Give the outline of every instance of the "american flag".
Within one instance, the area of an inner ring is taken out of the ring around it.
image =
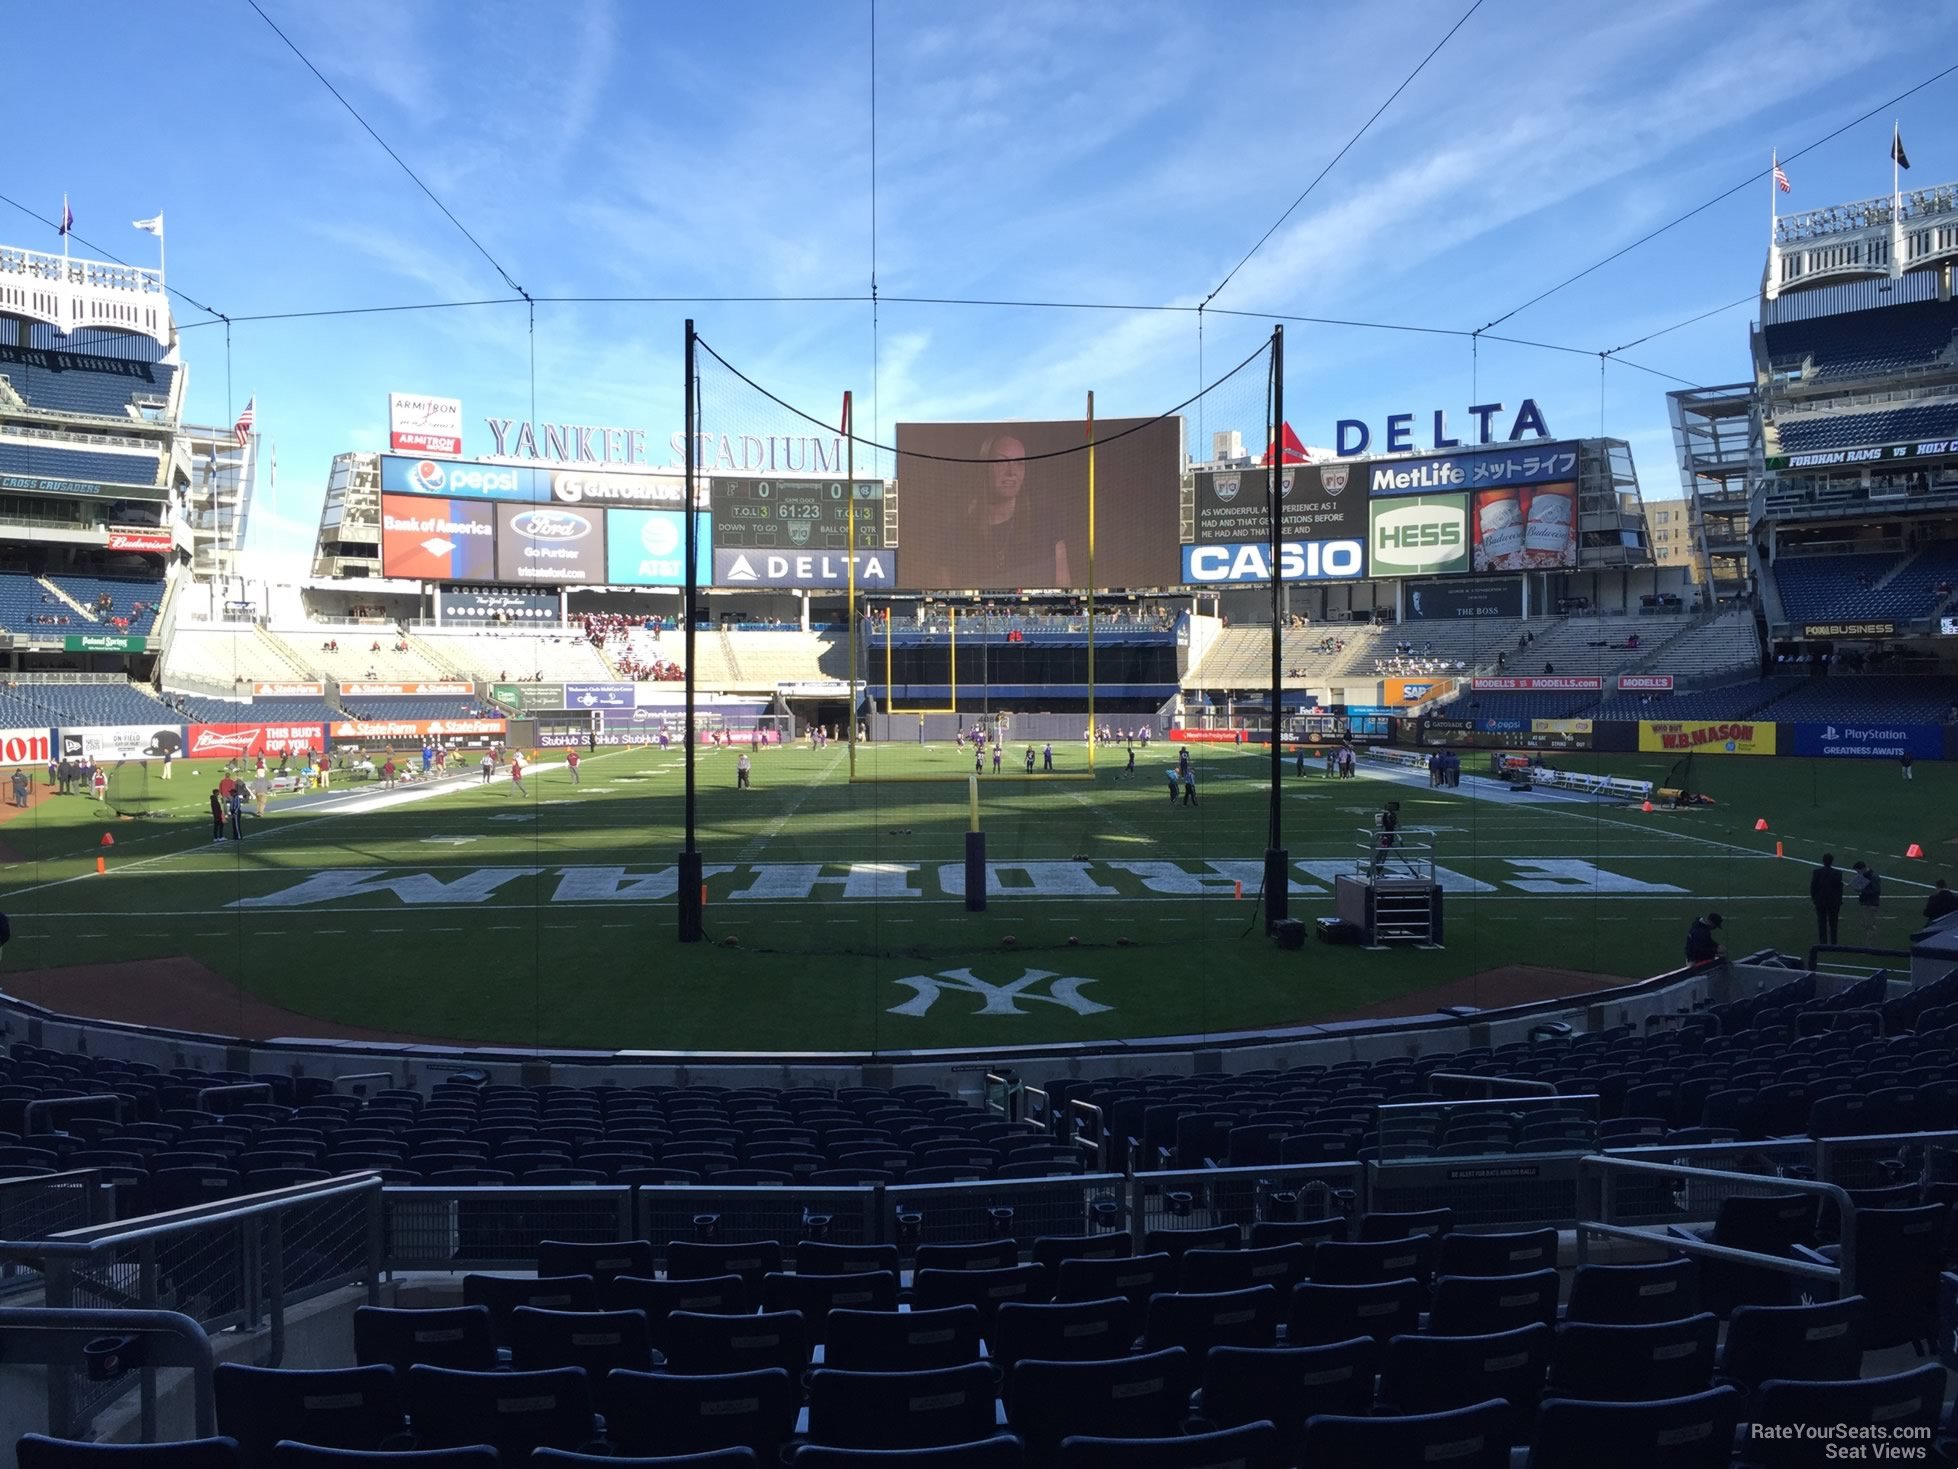
[[[74,223],[74,217],[66,195],[64,195],[64,199],[61,222],[57,233],[62,236],[67,236],[72,234]]]
[[[1773,168],[1773,178],[1776,188],[1783,193],[1791,192],[1791,187],[1788,176],[1778,163]]]
[[[255,414],[255,395],[246,404],[234,425],[234,435],[239,446],[244,447],[251,436]]]

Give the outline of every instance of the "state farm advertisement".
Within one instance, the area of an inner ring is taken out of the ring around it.
[[[338,686],[341,696],[372,697],[413,696],[469,696],[473,691],[472,685],[466,682],[343,682]]]
[[[319,682],[303,682],[255,681],[252,686],[253,697],[273,697],[316,698],[323,697],[325,687]]]
[[[334,740],[397,740],[447,737],[504,735],[507,731],[507,721],[500,719],[449,719],[445,720],[337,720],[329,727]]]
[[[0,730],[0,763],[12,765],[27,764],[45,764],[52,759],[51,731],[44,727]]]
[[[171,533],[167,531],[135,531],[111,529],[107,535],[107,549],[113,551],[167,553],[172,549],[173,541]]]
[[[389,392],[389,422],[390,448],[397,452],[460,454],[462,447],[461,403],[459,399],[406,393]]]
[[[306,751],[323,752],[325,748],[322,724],[192,724],[188,729],[186,756],[192,759],[225,759],[294,754]]]

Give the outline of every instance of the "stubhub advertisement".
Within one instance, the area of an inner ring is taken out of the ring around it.
[[[1270,548],[1267,543],[1239,542],[1208,545],[1183,545],[1182,551],[1183,584],[1193,585],[1270,581]],[[1280,574],[1286,582],[1358,578],[1365,573],[1366,553],[1364,542],[1353,539],[1318,541],[1281,541]]]
[[[1802,756],[1883,758],[1894,759],[1907,752],[1915,758],[1938,759],[1944,754],[1944,732],[1942,726],[1921,724],[1796,723],[1794,729],[1793,753]]]
[[[605,513],[607,529],[607,580],[611,585],[674,587],[685,585],[685,524],[682,510],[606,509]],[[695,565],[697,586],[712,584],[711,512],[698,512]]]

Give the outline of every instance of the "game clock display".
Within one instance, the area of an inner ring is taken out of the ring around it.
[[[805,480],[714,477],[710,482],[716,549],[797,550],[841,550],[851,544],[851,507],[855,507],[855,544],[859,549],[883,547],[883,487],[882,481]]]

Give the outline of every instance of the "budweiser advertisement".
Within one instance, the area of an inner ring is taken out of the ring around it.
[[[1618,690],[1626,692],[1653,691],[1671,691],[1674,687],[1674,677],[1670,675],[1638,674],[1619,675],[1617,682]]]
[[[47,764],[52,758],[52,740],[50,728],[43,727],[0,730],[0,763],[11,765],[34,764]]]
[[[186,755],[193,759],[240,759],[324,751],[325,745],[322,724],[194,724],[188,727]]]
[[[1603,690],[1603,678],[1595,676],[1540,675],[1515,677],[1478,677],[1471,681],[1472,689],[1477,692],[1534,691],[1569,692],[1594,692]]]
[[[465,682],[342,682],[339,687],[342,696],[375,697],[400,696],[434,696],[467,697],[473,693],[472,685]]]
[[[344,720],[335,722],[329,727],[334,740],[403,740],[407,739],[502,735],[507,732],[507,721],[500,719],[451,719],[447,720]]]
[[[174,542],[169,531],[136,531],[111,529],[107,535],[107,549],[111,551],[168,553],[172,548]]]
[[[252,684],[253,697],[275,697],[316,698],[323,697],[324,685],[319,682],[293,682],[259,681]]]

